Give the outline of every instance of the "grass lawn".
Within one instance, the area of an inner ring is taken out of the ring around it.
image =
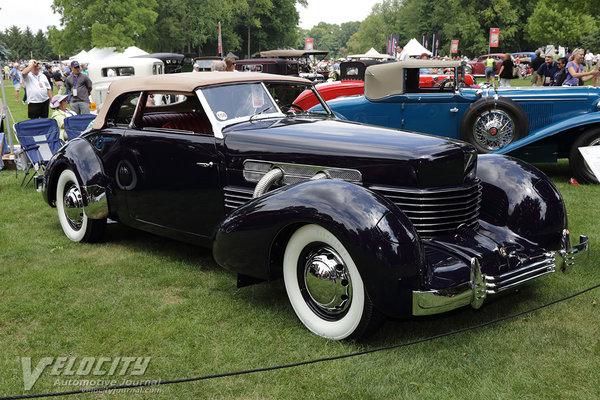
[[[600,283],[600,232],[597,212],[600,208],[600,186],[567,185],[569,175],[567,162],[539,166],[553,178],[565,198],[572,235],[590,234],[591,250],[589,258],[567,275],[557,273],[531,282],[516,293],[488,300],[480,310],[465,308],[442,316],[386,322],[375,335],[361,343],[327,341],[309,333],[297,319],[289,304],[282,280],[236,289],[236,277],[215,264],[210,251],[129,229],[119,224],[109,224],[102,244],[75,244],[63,235],[56,214],[31,187],[22,190],[13,170],[0,172],[0,396],[76,390],[80,386],[60,386],[66,379],[110,379],[99,375],[54,375],[50,366],[44,371],[31,391],[24,391],[21,357],[31,357],[32,369],[44,357],[109,357],[151,357],[149,365],[143,376],[113,375],[119,385],[124,380],[167,380],[236,371],[346,354],[409,341],[463,328],[534,307]],[[77,398],[162,399],[214,398],[221,399],[390,399],[600,399],[598,376],[600,368],[600,289],[536,312],[473,331],[399,349],[272,372],[150,388],[151,393],[82,394]]]

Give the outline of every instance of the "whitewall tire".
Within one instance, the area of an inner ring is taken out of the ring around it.
[[[89,219],[85,214],[83,207],[81,188],[73,171],[69,169],[65,169],[59,176],[56,189],[56,206],[59,220],[64,233],[71,240],[77,242],[90,242],[98,240],[102,234],[106,223],[106,219],[96,220]]]
[[[283,273],[286,291],[291,304],[300,321],[312,332],[323,337],[336,340],[347,339],[357,339],[367,334],[380,320],[368,296],[360,274],[352,258],[344,246],[331,232],[319,225],[310,224],[299,228],[291,237],[284,252]]]

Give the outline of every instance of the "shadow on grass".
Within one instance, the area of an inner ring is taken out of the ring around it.
[[[508,316],[540,305],[555,299],[543,289],[548,282],[544,282],[545,278],[528,284],[515,291],[497,296],[489,296],[481,309],[475,310],[467,306],[444,314],[422,317],[410,317],[403,319],[387,319],[374,335],[361,341],[360,345],[368,348],[395,345],[462,329]],[[117,223],[107,225],[104,243],[125,246],[135,252],[146,253],[150,251],[181,265],[201,265],[212,273],[218,274],[232,281],[231,289],[235,284],[236,275],[215,264],[210,249],[187,244],[134,229]],[[277,319],[281,319],[297,324],[298,329],[302,329],[289,303],[282,278],[230,291],[224,295],[234,301],[241,301],[258,311],[271,315]],[[479,330],[495,330],[497,325],[490,325]],[[313,335],[307,330],[306,335]]]

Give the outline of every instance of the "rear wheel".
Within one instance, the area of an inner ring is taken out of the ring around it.
[[[347,339],[358,339],[369,334],[377,328],[382,319],[380,314],[374,307],[367,293],[359,272],[351,256],[338,239],[326,229],[318,225],[304,225],[292,235],[285,250],[283,269],[284,281],[289,300],[300,321],[312,332],[323,337],[336,340]]]
[[[84,212],[83,203],[82,192],[75,175],[73,171],[69,169],[65,169],[59,176],[56,191],[56,206],[60,223],[65,235],[71,240],[77,242],[94,242],[99,240],[103,233],[106,223],[106,219],[95,220],[87,217]]]
[[[580,147],[595,146],[600,145],[600,128],[596,128],[588,131],[579,136],[574,142],[570,151],[569,162],[572,172],[576,179],[581,183],[589,183],[596,184],[600,183],[599,179],[593,173],[589,166],[586,162],[578,148]]]

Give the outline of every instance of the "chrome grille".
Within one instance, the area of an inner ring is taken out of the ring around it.
[[[555,272],[555,256],[551,252],[535,259],[528,260],[527,264],[504,274],[495,276],[485,276],[487,294],[495,294],[507,290],[531,280]]]
[[[252,199],[253,195],[253,189],[243,187],[229,186],[224,187],[224,195],[226,211],[228,212],[241,206]]]
[[[478,180],[471,183],[458,186],[439,188],[420,189],[379,185],[370,186],[369,188],[379,193],[391,201],[402,210],[411,221],[420,235],[425,238],[453,232],[461,225],[475,226],[478,220],[481,197],[481,187]]]

